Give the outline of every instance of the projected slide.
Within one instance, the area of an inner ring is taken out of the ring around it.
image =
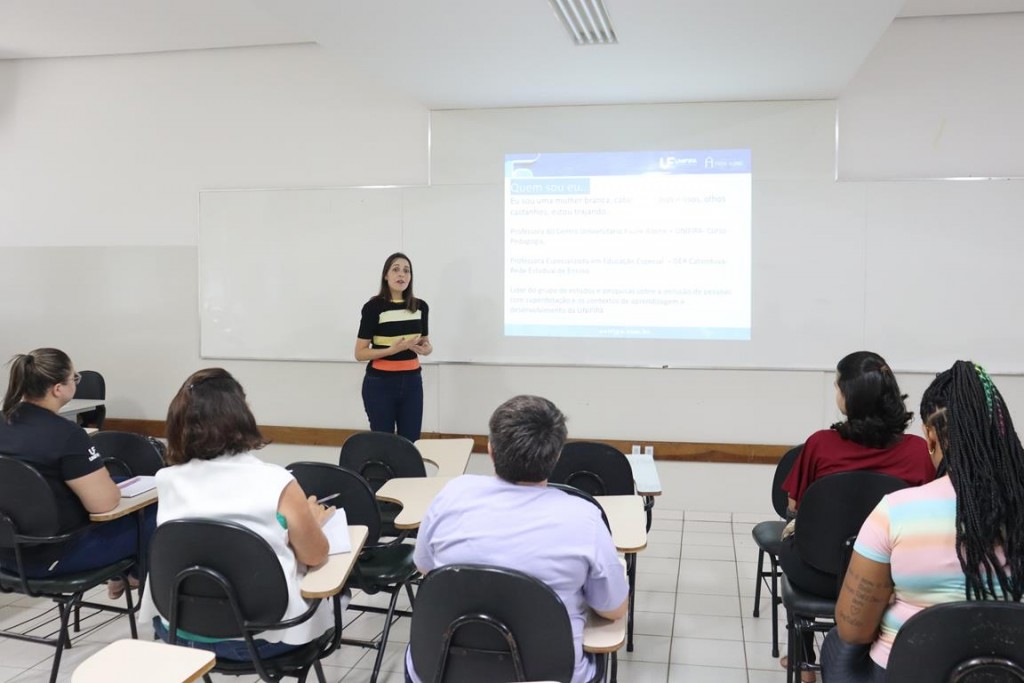
[[[749,149],[603,153],[512,154],[505,157],[505,218],[504,329],[507,336],[750,340],[751,240],[751,161]]]

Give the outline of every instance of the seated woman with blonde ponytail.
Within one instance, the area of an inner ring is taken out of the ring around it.
[[[120,491],[103,466],[102,457],[93,446],[82,428],[57,414],[73,397],[80,378],[67,354],[55,348],[41,348],[12,358],[7,392],[4,398],[0,423],[0,453],[27,463],[39,472],[52,489],[56,503],[60,534],[90,527],[65,544],[40,546],[22,554],[28,577],[39,578],[66,575],[104,566],[138,553],[137,519],[134,515],[90,526],[89,514],[109,511],[120,503]],[[107,586],[111,598],[119,597],[125,589],[124,582],[116,581]],[[145,535],[150,535],[155,525],[155,508],[147,511]],[[15,569],[14,555],[0,554],[0,567]]]

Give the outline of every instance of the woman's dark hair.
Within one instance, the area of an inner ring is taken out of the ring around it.
[[[489,437],[496,473],[501,479],[511,482],[542,482],[549,477],[556,464],[567,437],[566,417],[550,400],[535,396],[521,395],[508,400],[496,409],[489,421]]]
[[[858,351],[845,356],[837,365],[837,384],[845,402],[846,420],[830,426],[843,438],[868,447],[883,448],[891,446],[898,442],[913,417],[913,413],[907,411],[905,403],[906,395],[901,393],[894,375],[885,360],[878,354],[866,351]]]
[[[207,368],[196,372],[187,379],[173,399],[169,407],[167,419],[167,460],[171,465],[182,464],[194,459],[208,460],[224,455],[232,455],[259,449],[268,443],[261,435],[253,415],[246,402],[245,394],[241,386],[226,370],[219,368]]]
[[[395,261],[400,258],[405,260],[409,263],[410,275],[409,283],[403,293],[403,300],[406,305],[406,309],[414,313],[418,308],[418,302],[413,293],[413,268],[410,258],[403,253],[397,252],[390,255],[386,260],[382,269],[381,284],[377,297],[381,298],[387,301],[391,301],[391,294],[387,279],[387,275],[389,270]]]
[[[1020,602],[1024,596],[1024,451],[1002,396],[983,367],[967,361],[957,361],[951,368],[937,375],[922,397],[921,414],[926,426],[935,430],[956,496],[956,543],[961,566],[966,578],[966,599],[999,599],[994,586],[999,585],[1003,599]],[[1002,548],[1006,562],[1005,572],[995,552]]]
[[[3,401],[2,412],[5,420],[9,421],[17,405],[25,399],[42,399],[54,385],[68,381],[72,372],[72,362],[68,355],[62,351],[54,348],[40,348],[25,354],[17,354],[9,361],[10,371],[8,388]]]

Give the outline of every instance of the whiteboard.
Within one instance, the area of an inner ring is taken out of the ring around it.
[[[402,245],[401,207],[397,189],[350,188],[329,190],[289,190],[205,191],[200,193],[199,268],[200,280],[200,356],[207,358],[265,359],[335,361],[352,359],[361,306],[378,291],[383,259]]]
[[[202,357],[335,361],[351,361],[361,305],[377,291],[382,263],[392,251],[405,251],[413,261],[416,294],[430,304],[431,362],[519,365],[830,370],[847,353],[864,348],[879,352],[901,371],[934,371],[959,358],[974,358],[1000,374],[1024,372],[1024,287],[1017,286],[1019,255],[1023,253],[1024,181],[835,181],[835,106],[830,101],[452,111],[432,113],[432,185],[414,187],[207,191],[200,193],[200,321]],[[750,341],[697,341],[504,337],[503,330],[503,158],[511,152],[721,148],[750,147],[753,161],[752,210],[752,337]]]

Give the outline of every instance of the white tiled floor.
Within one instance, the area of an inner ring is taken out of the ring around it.
[[[735,683],[780,683],[786,676],[770,652],[771,629],[769,600],[762,592],[761,618],[751,618],[757,551],[750,536],[751,526],[761,520],[756,514],[660,510],[656,507],[648,547],[639,557],[638,567],[634,653],[620,652],[619,680],[625,683]],[[0,638],[0,681],[47,681],[53,648]],[[376,652],[344,645],[323,663],[329,682],[367,683]],[[109,642],[129,635],[125,618],[82,637],[64,656],[59,681],[68,681],[76,663]],[[401,620],[394,626],[383,664],[380,683],[403,683],[403,655],[409,632],[407,620]],[[48,605],[17,596],[0,594],[0,626],[37,613]],[[380,631],[383,617],[350,612],[345,634],[354,637],[372,635]],[[255,677],[234,678],[214,675],[214,680],[255,682]],[[785,651],[784,617],[779,625]]]

